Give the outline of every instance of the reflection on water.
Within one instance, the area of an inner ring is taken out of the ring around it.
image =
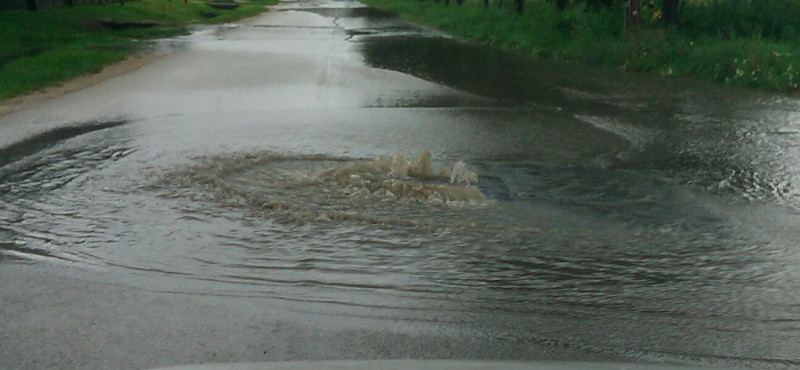
[[[52,145],[54,142],[93,131],[125,124],[125,120],[88,123],[76,126],[69,126],[44,133],[24,141],[16,143],[4,148],[0,148],[0,165],[5,165],[24,157],[35,153]]]
[[[579,106],[597,113],[617,113],[623,97],[609,94],[615,86],[604,79],[598,79],[598,74],[566,63],[560,64],[539,61],[484,46],[441,37],[381,37],[358,40],[366,63],[371,66],[395,70],[410,74],[498,100],[500,103],[514,105],[537,105],[561,108],[568,104],[572,107]],[[617,77],[624,78],[620,72],[609,71]],[[564,98],[575,96],[582,98],[570,100]],[[587,89],[593,93],[584,93]]]
[[[797,102],[789,100],[771,102],[753,100],[751,95],[736,90],[704,89],[709,86],[603,70],[595,72],[567,64],[533,60],[488,47],[444,38],[423,37],[371,38],[360,43],[367,65],[401,71],[513,105],[539,105],[556,109],[628,141],[635,153],[613,164],[629,169],[663,171],[685,183],[740,196],[751,201],[776,200],[800,210],[800,193],[797,166],[800,161],[800,123]]]
[[[43,136],[0,153],[0,255],[26,260],[45,260],[136,275],[176,292],[274,298],[310,304],[297,307],[329,313],[340,307],[341,314],[469,325],[484,336],[598,349],[636,357],[754,367],[797,368],[800,296],[799,146],[800,104],[794,100],[673,81],[669,82],[539,62],[447,39],[376,37],[359,39],[367,64],[399,70],[477,94],[496,102],[482,107],[436,106],[308,111],[254,115],[227,113],[175,116]],[[362,10],[314,10],[319,14],[374,26],[393,19]],[[450,184],[450,174],[438,172],[462,159],[478,177],[478,184]],[[400,160],[380,156],[403,150],[412,154],[428,148],[433,152]]]
[[[340,18],[365,18],[371,23],[384,19],[393,19],[398,18],[396,14],[391,12],[379,9],[361,6],[355,6],[353,7],[293,7],[288,9],[292,11],[302,11],[309,12],[321,15],[325,17],[337,19]]]

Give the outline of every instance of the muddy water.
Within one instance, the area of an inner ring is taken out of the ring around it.
[[[308,40],[323,35],[346,43],[344,58],[358,65],[400,72],[448,86],[454,90],[396,90],[390,94],[341,96],[299,109],[188,112],[134,117],[125,122],[102,122],[51,132],[1,150],[0,157],[0,257],[8,262],[38,261],[118,272],[152,288],[184,293],[273,298],[296,303],[296,309],[319,315],[399,319],[468,328],[488,341],[502,338],[620,354],[634,359],[754,367],[796,368],[800,363],[800,243],[800,102],[794,99],[650,77],[531,60],[447,38],[352,3],[328,3],[323,6],[287,6],[282,12],[333,21],[334,27],[311,26],[299,31]],[[190,38],[186,47],[209,47],[224,39],[253,39],[261,29],[291,26],[247,27]],[[451,184],[451,172],[460,160],[477,178]],[[432,172],[409,170],[417,155],[429,149]],[[406,168],[390,157],[401,152],[407,157]],[[327,83],[314,88],[331,92]]]

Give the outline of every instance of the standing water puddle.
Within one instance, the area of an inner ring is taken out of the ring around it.
[[[0,152],[0,255],[18,260],[42,260],[139,276],[151,287],[174,292],[272,298],[301,303],[300,308],[328,313],[322,304],[340,307],[350,315],[468,325],[491,340],[500,337],[613,352],[639,358],[777,368],[798,366],[800,266],[799,122],[800,105],[794,100],[671,80],[662,80],[538,62],[445,38],[375,37],[379,30],[410,26],[385,14],[361,9],[315,9],[316,16],[340,19],[367,65],[407,73],[471,93],[492,104],[465,105],[479,100],[445,91],[438,100],[406,99],[407,104],[371,104],[279,110],[275,112],[207,112],[170,115],[41,137]],[[349,88],[350,77],[377,71],[359,71],[336,80],[336,64],[327,60],[318,90],[336,82]],[[320,29],[297,30],[309,39],[340,36]],[[268,27],[252,27],[242,32],[275,32]]]

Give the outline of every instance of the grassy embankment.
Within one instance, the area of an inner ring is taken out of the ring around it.
[[[43,87],[54,85],[76,76],[97,71],[103,66],[121,60],[148,45],[147,41],[156,38],[186,34],[188,25],[198,23],[221,23],[256,15],[263,12],[265,5],[275,4],[278,0],[256,0],[231,10],[212,9],[205,2],[174,0],[143,0],[127,2],[123,6],[116,2],[100,5],[85,5],[30,11],[0,11],[0,99],[21,95]],[[105,20],[124,22],[155,22],[156,26],[149,28],[134,28],[113,30],[98,23]]]
[[[563,12],[558,12],[552,1],[527,0],[524,14],[513,13],[513,1],[505,0],[504,9],[497,9],[495,0],[489,8],[484,8],[481,0],[467,0],[463,6],[445,5],[441,2],[413,0],[363,0],[369,5],[398,13],[406,19],[435,27],[455,35],[545,58],[669,75],[680,75],[724,84],[784,92],[800,92],[800,1],[792,0],[753,1],[747,0],[686,0],[677,26],[665,25],[653,20],[653,10],[644,9],[642,25],[632,30],[624,30],[624,2],[605,9],[594,9],[575,2]]]

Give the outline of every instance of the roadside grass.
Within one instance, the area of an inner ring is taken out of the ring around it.
[[[606,9],[588,8],[581,4],[574,4],[561,13],[549,0],[527,0],[524,14],[513,13],[513,1],[507,1],[504,8],[498,9],[494,0],[487,9],[481,0],[466,0],[464,6],[444,6],[442,2],[411,0],[362,0],[371,6],[392,11],[411,21],[432,26],[458,36],[547,59],[564,60],[627,70],[689,77],[724,84],[783,92],[800,92],[800,16],[800,2],[793,0],[752,1],[744,0],[687,0],[679,26],[666,26],[652,20],[652,10],[644,12],[642,25],[632,30],[624,29],[624,3],[618,3]]]
[[[21,95],[47,86],[51,86],[77,76],[98,71],[105,65],[124,59],[149,45],[149,40],[185,34],[190,24],[228,22],[256,15],[264,11],[264,6],[276,4],[278,0],[254,0],[232,10],[213,9],[204,2],[192,1],[185,3],[181,0],[144,0],[126,2],[124,6],[116,2],[103,5],[84,5],[29,11],[0,11],[0,99]],[[154,22],[156,26],[149,28],[133,28],[114,30],[102,25],[100,21],[129,22]]]

